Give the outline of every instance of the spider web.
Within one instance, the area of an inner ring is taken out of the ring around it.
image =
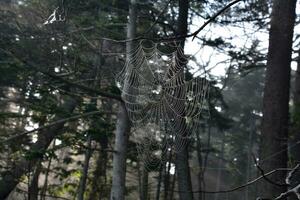
[[[122,98],[125,103],[126,108],[134,129],[132,138],[137,145],[139,156],[144,162],[144,166],[149,169],[158,167],[166,157],[167,153],[176,152],[180,152],[188,143],[197,128],[205,119],[209,118],[208,106],[209,82],[206,78],[197,77],[187,80],[185,76],[185,72],[188,59],[180,45],[171,45],[167,43],[155,43],[142,40],[133,51],[129,54],[125,65],[121,72],[116,76],[116,81],[117,87],[122,91]],[[164,49],[168,53],[163,52]]]

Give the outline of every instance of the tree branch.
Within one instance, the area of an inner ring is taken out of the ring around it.
[[[16,139],[34,132],[42,130],[48,128],[57,124],[62,123],[69,121],[76,120],[76,119],[85,117],[98,114],[105,114],[108,112],[95,111],[91,111],[93,112],[89,112],[72,116],[67,118],[62,119],[55,121],[43,126],[41,126],[35,129],[29,131],[25,131],[21,133],[17,134],[14,135],[8,138],[1,142],[2,143],[11,142],[9,141],[14,140]]]
[[[212,22],[220,15],[229,8],[235,4],[243,0],[235,0],[233,1],[224,7],[212,17],[207,21],[196,31],[191,35],[193,36],[192,41],[193,41],[200,31],[202,31],[206,26]]]
[[[275,173],[279,171],[290,171],[293,169],[283,168],[280,168],[276,169],[264,174],[265,175],[259,177],[242,185],[235,187],[231,189],[226,190],[210,191],[203,190],[193,191],[184,191],[174,190],[174,192],[185,192],[202,193],[214,194],[217,193],[228,193],[236,191],[249,186],[261,179],[264,179],[264,177],[265,176],[268,176]]]
[[[254,154],[252,154],[254,162],[255,162],[255,165],[260,172],[263,178],[268,182],[273,185],[274,185],[281,187],[285,187],[290,185],[287,184],[283,184],[277,183],[268,178],[265,174],[263,169],[261,168],[257,162],[255,157]]]
[[[34,70],[39,72],[45,75],[60,81],[76,88],[81,89],[89,93],[91,93],[99,95],[103,97],[114,99],[118,101],[123,102],[123,101],[120,95],[118,95],[91,88],[84,85],[78,84],[70,81],[59,76],[37,67],[29,61],[24,60],[15,56],[12,52],[4,50],[5,49],[0,49],[0,50],[16,59],[28,67],[33,68]]]
[[[300,200],[300,184],[299,184],[296,186],[284,193],[281,193],[280,196],[276,197],[275,200],[287,199],[285,198],[293,194],[297,196],[297,200],[298,199]],[[287,185],[291,185],[291,181],[292,177],[300,168],[300,164],[297,164],[288,174],[285,181]]]

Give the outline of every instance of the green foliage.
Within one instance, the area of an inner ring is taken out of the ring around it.
[[[25,155],[23,156],[27,159],[25,160],[31,160],[42,159],[44,157],[45,151],[41,150],[27,150],[29,151],[25,151]]]

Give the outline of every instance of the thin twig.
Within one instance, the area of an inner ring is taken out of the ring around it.
[[[255,162],[255,165],[260,172],[264,179],[271,184],[274,185],[281,187],[285,187],[289,185],[287,184],[284,183],[284,184],[277,183],[273,181],[266,176],[265,175],[264,171],[259,165],[257,162],[257,161],[254,154],[252,154],[254,162]]]
[[[288,173],[288,177],[287,175],[285,182],[286,180],[286,184],[291,185],[291,180],[294,174],[299,170],[300,164],[297,164],[294,168],[293,170]]]

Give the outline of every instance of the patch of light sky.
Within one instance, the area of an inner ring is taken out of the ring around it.
[[[260,44],[259,48],[267,55],[268,41],[269,35],[267,30],[263,29],[259,30],[250,23],[240,23],[224,26],[219,26],[213,23],[209,25],[197,35],[200,37],[204,36],[211,39],[222,38],[225,42],[229,42],[238,49],[249,48],[254,40],[259,40]],[[229,56],[223,53],[218,52],[217,50],[211,47],[203,46],[201,41],[200,41],[196,37],[193,42],[191,37],[187,39],[185,47],[185,53],[189,55],[193,55],[197,61],[195,62],[191,60],[189,64],[193,69],[190,71],[196,76],[203,75],[203,69],[199,69],[199,65],[201,66],[205,66],[205,70],[206,70],[212,75],[219,77],[225,76],[227,70],[229,66],[229,62],[222,62],[229,59]],[[205,22],[201,17],[196,16],[192,18],[192,23],[189,28],[191,33],[196,31]],[[296,25],[294,30],[295,34],[300,33],[300,25]],[[296,10],[297,14],[300,14],[300,5],[298,2]],[[297,67],[296,62],[292,62],[292,69],[296,70]]]
[[[262,49],[266,49],[267,45],[268,37],[268,33],[261,31],[257,31],[249,24],[244,24],[240,27],[231,25],[223,26],[212,25],[207,26],[203,31],[199,33],[199,37],[204,37],[212,39],[221,38],[226,42],[230,42],[234,46],[236,47],[236,50],[251,47],[252,41],[259,38],[262,41],[261,46]],[[199,40],[197,42],[197,38],[192,42],[192,38],[188,38],[186,44],[185,53],[190,55],[194,55],[197,62],[200,66],[205,66],[206,70],[209,70],[209,73],[215,76],[224,76],[228,67],[229,67],[228,62],[222,62],[229,59],[230,57],[223,53],[218,52],[217,50],[211,47],[203,46]],[[204,23],[203,19],[194,16],[193,23],[190,27],[190,32],[194,32]],[[203,70],[196,72],[200,68],[195,62],[191,61],[189,64],[194,68],[192,72],[196,75],[201,75],[203,72]]]

